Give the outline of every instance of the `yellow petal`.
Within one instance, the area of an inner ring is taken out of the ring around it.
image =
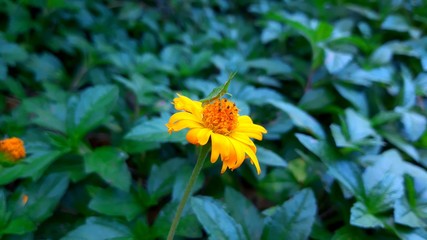
[[[212,147],[211,152],[211,160],[210,158],[211,163],[215,163],[217,160],[219,156],[220,152],[220,139],[218,138],[219,134],[212,133],[211,136]]]
[[[212,133],[211,134],[212,145],[211,162],[213,163],[217,160],[219,155],[221,156],[221,159],[226,161],[229,157],[229,155],[230,143],[226,137],[220,134]]]
[[[187,141],[192,144],[198,144],[198,140],[197,136],[200,131],[203,128],[197,128],[189,130],[186,136]]]
[[[258,176],[261,172],[260,166],[257,158],[255,154],[250,148],[246,146],[247,147],[243,147],[245,148],[245,152],[249,157],[251,161],[252,164],[254,164],[257,171]]]
[[[208,142],[212,133],[212,130],[211,130],[207,128],[203,128],[202,130],[201,128],[198,134],[197,133],[198,143],[203,146],[204,145]]]
[[[251,124],[239,123],[239,124],[236,129],[238,131],[250,132],[254,132],[267,133],[267,130],[263,127],[259,125],[255,124]]]
[[[234,139],[240,142],[250,146],[254,146],[254,145],[253,141],[249,138],[249,136],[243,133],[239,132],[234,132],[229,135],[229,136]]]
[[[244,116],[239,116],[238,120],[240,124],[241,123],[253,124],[253,123],[252,119],[248,116],[246,115],[242,115]]]
[[[234,139],[230,138],[229,139],[234,148],[235,153],[234,160],[234,165],[233,169],[240,167],[243,162],[245,158],[245,151],[244,144]]]
[[[197,118],[196,116],[188,112],[180,112],[173,114],[169,119],[169,123],[174,123],[181,120],[190,120],[196,122],[202,123],[202,119]]]
[[[168,127],[169,134],[170,133],[173,131],[179,131],[185,128],[191,128],[189,129],[197,128],[201,128],[204,126],[199,123],[195,122],[191,120],[183,120],[173,123],[169,123],[165,125]]]
[[[202,110],[203,111],[202,107],[202,103],[198,101],[194,101],[187,97],[179,94],[176,94],[179,96],[176,98],[174,98],[173,103],[175,107],[175,109],[180,110],[182,110],[195,114],[196,116],[201,115]]]

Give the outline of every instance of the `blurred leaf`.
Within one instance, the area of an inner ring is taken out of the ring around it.
[[[277,59],[255,59],[246,62],[247,66],[250,68],[262,69],[263,70],[269,75],[282,74],[290,74],[292,70],[290,66],[285,63],[284,62]]]
[[[384,227],[384,224],[381,219],[378,218],[369,212],[367,208],[363,203],[357,202],[356,202],[351,209],[351,214],[350,223],[354,226],[356,226],[366,228],[373,228]]]
[[[406,192],[405,196],[401,198],[395,202],[394,210],[394,218],[397,223],[416,228],[425,228],[427,225],[427,187],[424,180],[418,179],[414,179],[406,176],[405,180]]]
[[[35,77],[34,77],[36,81],[55,81],[61,77],[63,67],[60,61],[56,56],[49,53],[43,53],[39,55],[31,55],[26,66],[27,68],[34,73]]]
[[[275,100],[271,100],[270,103],[271,104],[289,115],[295,125],[303,129],[321,139],[325,138],[325,134],[321,126],[315,119],[305,112],[291,104],[280,101]]]
[[[234,219],[242,225],[244,233],[245,233],[246,239],[260,239],[262,232],[263,226],[263,222],[260,214],[256,208],[251,202],[238,192],[230,188],[226,188],[225,193],[225,203],[229,213]]]
[[[425,132],[427,123],[426,117],[422,115],[414,112],[403,112],[401,121],[403,126],[403,130],[406,138],[407,139],[412,142],[417,141],[422,135]]]
[[[257,156],[260,163],[265,164],[270,166],[281,167],[285,167],[287,166],[287,162],[277,154],[274,152],[270,150],[266,149],[262,147],[257,147]]]
[[[27,112],[35,115],[32,120],[35,124],[39,125],[39,126],[64,133],[66,132],[66,123],[65,125],[66,117],[66,108],[65,104],[61,103],[54,104],[50,103],[46,100],[41,98],[27,98],[23,103],[24,107]]]
[[[60,240],[89,239],[132,239],[131,233],[128,227],[118,222],[111,219],[106,219],[98,217],[90,217],[86,219],[85,223],[81,225],[69,233]]]
[[[363,237],[363,239],[370,239],[362,230],[354,227],[349,226],[345,226],[336,231],[332,239],[330,240],[344,240],[342,239],[351,240],[357,240]]]
[[[68,124],[68,134],[77,138],[81,138],[89,131],[103,123],[108,117],[109,113],[113,108],[118,97],[118,87],[111,85],[101,85],[99,86],[91,87],[84,90],[74,102],[72,100],[69,104],[69,116],[66,118],[70,120]]]
[[[4,62],[9,65],[15,65],[16,63],[25,61],[28,57],[28,53],[19,45],[14,43],[10,43],[5,41],[1,38],[0,39],[0,59]]]
[[[175,179],[172,190],[172,201],[174,201],[179,202],[182,198],[184,194],[185,190],[185,188],[190,178],[192,173],[192,169],[190,166],[186,165],[179,168],[181,169],[176,173],[175,174]],[[202,188],[203,186],[204,181],[204,177],[203,172],[201,172],[194,185],[191,191],[192,193],[196,192]]]
[[[366,196],[365,202],[365,206],[368,207],[370,213],[374,214],[383,212],[393,208],[395,201],[401,197],[403,193],[403,188],[402,177],[391,172],[385,172],[382,168],[375,167],[368,167],[365,171],[362,177],[365,186]]]
[[[381,25],[381,28],[389,30],[395,30],[393,31],[403,32],[408,31],[410,27],[406,20],[401,16],[397,15],[389,15],[383,22]]]
[[[313,190],[305,189],[294,195],[294,197],[287,201],[276,210],[273,215],[266,218],[264,222],[264,230],[262,235],[262,239],[293,239],[297,240],[302,239],[307,239],[311,231],[312,226],[314,222],[317,209]]]
[[[335,95],[334,95],[329,91],[324,88],[318,88],[314,89],[311,89],[305,92],[300,101],[298,105],[298,106],[304,110],[309,111],[321,111],[323,110],[333,103],[335,99]]]
[[[89,208],[97,212],[110,216],[121,216],[126,218],[129,222],[142,212],[141,205],[134,196],[129,193],[124,192],[119,190],[107,189],[99,189],[89,203]]]
[[[4,231],[13,231],[16,233],[20,234],[34,230],[34,227],[38,225],[52,215],[60,200],[65,193],[68,187],[69,181],[67,176],[62,174],[53,173],[41,179],[37,182],[30,182],[20,187],[11,198],[10,210],[12,211],[13,219],[9,224],[8,228]],[[25,195],[28,200],[22,200]]]
[[[165,125],[168,121],[170,116],[163,115],[159,118],[153,118],[149,120],[143,118],[138,122],[136,126],[131,129],[125,136],[125,139],[133,140],[138,142],[140,144],[160,143],[167,142],[185,142],[185,131],[169,134]]]
[[[370,122],[351,109],[346,109],[345,113],[346,117],[346,121],[351,141],[356,142],[366,138],[370,136],[376,136],[376,133],[371,126]]]
[[[415,105],[416,99],[415,85],[409,70],[405,67],[402,68],[402,73],[403,83],[401,95],[402,100],[401,101],[402,107],[407,109]]]
[[[180,159],[170,160],[165,162],[160,166],[154,165],[151,169],[149,177],[147,181],[147,190],[153,197],[153,198],[157,199],[169,193],[172,189],[177,175],[181,168],[182,168],[185,162]]]
[[[196,216],[190,206],[190,204],[187,204],[183,211],[180,221],[176,230],[176,236],[180,236],[188,238],[201,238],[203,234],[202,229],[198,220]],[[154,227],[160,237],[166,238],[178,206],[178,202],[171,202],[162,208],[154,224]]]
[[[7,184],[19,178],[30,177],[35,180],[42,176],[45,170],[61,155],[61,151],[40,151],[26,158],[20,163],[8,168],[3,168],[0,166],[1,177],[0,180],[0,185]]]
[[[359,167],[355,163],[347,161],[339,161],[329,164],[328,168],[328,172],[334,177],[348,190],[354,195],[359,197],[364,195],[364,186],[363,181],[361,177],[362,173]]]
[[[96,149],[85,157],[85,171],[88,173],[96,173],[108,183],[117,188],[123,191],[128,192],[131,184],[131,176],[127,167],[125,160],[126,154],[114,148],[110,147],[102,147]]]
[[[305,147],[327,164],[328,163],[332,161],[337,159],[337,154],[331,144],[330,144],[323,140],[318,140],[310,136],[303,134],[295,134],[296,137],[299,141]]]
[[[419,154],[415,147],[412,145],[408,143],[397,134],[392,132],[384,132],[384,131],[380,133],[385,139],[403,151],[415,160],[418,161],[419,159]]]
[[[327,69],[330,73],[334,73],[338,72],[342,69],[353,59],[353,55],[347,53],[343,53],[334,51],[327,49],[325,51],[325,65]]]
[[[241,225],[234,220],[224,209],[217,201],[211,198],[207,197],[191,197],[191,206],[199,221],[208,234],[210,238],[215,239],[228,239],[233,240],[242,239],[246,239]]]

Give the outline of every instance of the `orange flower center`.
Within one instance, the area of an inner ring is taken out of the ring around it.
[[[203,108],[203,116],[202,121],[203,119],[204,126],[210,129],[215,133],[224,135],[228,135],[237,127],[238,121],[238,109],[234,103],[226,99],[217,99],[212,102],[207,104]]]
[[[25,157],[26,154],[24,146],[24,142],[20,139],[15,137],[7,139],[5,139],[0,141],[0,152],[3,152],[10,160],[15,161],[21,158]]]

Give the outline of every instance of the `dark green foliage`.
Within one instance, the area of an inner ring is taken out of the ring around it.
[[[348,0],[286,1],[261,0],[249,1],[202,0],[196,1],[0,0],[0,136],[20,136],[25,142],[27,156],[20,164],[0,166],[0,239],[162,239],[166,237],[174,214],[197,157],[195,147],[185,140],[185,131],[169,134],[164,124],[175,111],[171,102],[177,93],[196,99],[212,99],[225,94],[238,105],[241,115],[249,115],[268,130],[262,142],[256,141],[262,172],[259,176],[247,160],[238,170],[220,175],[220,163],[206,163],[185,209],[176,234],[176,238],[223,239],[427,239],[427,111],[427,3],[423,1],[352,1]],[[214,89],[227,82],[226,87]]]

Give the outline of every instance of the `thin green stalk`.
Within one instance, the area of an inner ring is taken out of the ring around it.
[[[203,146],[202,146],[199,152],[197,162],[190,177],[189,181],[186,186],[185,189],[184,194],[179,204],[170,229],[168,235],[167,240],[173,240],[174,235],[180,219],[182,212],[189,197],[190,197],[191,191],[204,164],[206,158],[210,150],[210,145],[209,143]]]

